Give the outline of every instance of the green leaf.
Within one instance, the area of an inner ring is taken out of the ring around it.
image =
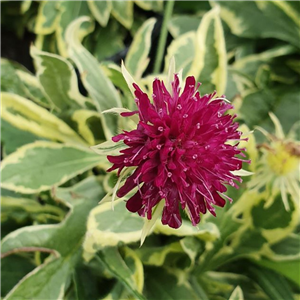
[[[72,203],[78,199],[82,198],[95,199],[99,202],[100,196],[105,194],[104,190],[101,183],[101,178],[98,178],[93,176],[89,176],[89,177],[77,184],[71,187],[66,188],[61,187],[52,190],[53,196],[53,197],[59,201],[64,202],[67,206],[68,204],[72,205]]]
[[[128,29],[130,29],[132,25],[133,19],[133,2],[131,1],[112,1],[112,14],[122,25]]]
[[[149,247],[144,246],[137,250],[136,251],[137,254],[140,258],[144,265],[157,266],[157,267],[161,266],[165,266],[167,265],[166,261],[168,257],[169,256],[170,256],[170,260],[174,265],[174,257],[175,257],[174,253],[177,253],[176,257],[179,258],[181,257],[177,254],[184,254],[184,252],[180,243],[179,242],[175,242],[170,244],[165,244],[164,246],[156,247]]]
[[[234,290],[230,296],[229,300],[244,300],[243,292],[241,288],[238,285]]]
[[[283,276],[273,271],[260,267],[252,266],[249,270],[251,278],[253,279],[272,300],[294,299],[291,289],[288,283]]]
[[[79,106],[84,107],[88,100],[80,94],[78,87],[78,83],[76,74],[74,69],[72,65],[65,59],[57,55],[41,51],[36,48],[37,47],[32,46],[30,51],[35,63],[37,70],[37,76],[43,88],[49,99],[59,110],[63,110],[69,107],[77,107]]]
[[[220,237],[220,233],[218,227],[213,223],[208,222],[208,223],[201,222],[199,225],[195,226],[192,225],[190,221],[184,220],[183,220],[182,224],[178,229],[174,229],[169,227],[162,224],[161,221],[157,222],[154,231],[155,233],[159,233],[167,235],[173,235],[182,237],[189,236],[197,236],[202,239],[207,240],[214,240]]]
[[[232,66],[235,70],[237,70],[254,78],[256,74],[259,67],[265,64],[272,62],[275,58],[279,57],[281,58],[286,55],[294,53],[294,52],[298,49],[290,45],[285,45],[283,46],[275,47],[271,49],[258,54],[254,54],[246,56],[243,58],[237,60]]]
[[[133,77],[137,79],[141,78],[143,73],[146,69],[148,65],[149,61],[148,55],[149,55],[151,44],[151,36],[156,20],[155,18],[150,18],[143,24],[136,34],[129,49],[125,60],[125,64],[129,72]],[[118,2],[113,2],[116,3]]]
[[[147,299],[164,300],[177,300],[187,299],[191,300],[195,299],[199,299],[197,295],[187,280],[187,274],[180,270],[174,269],[167,270],[163,268],[147,268],[147,273],[148,275],[145,279],[145,294]]]
[[[145,299],[142,294],[143,286],[143,276],[144,276],[142,263],[136,255],[134,251],[128,248],[125,248],[125,259],[122,258],[117,248],[108,248],[98,253],[96,258],[100,260],[104,265],[112,274],[115,277],[138,299]]]
[[[59,7],[61,14],[60,20],[56,30],[57,46],[60,54],[64,57],[68,57],[67,42],[68,34],[66,34],[67,28],[71,22],[77,18],[84,16],[90,16],[91,14],[88,5],[87,1],[62,1]],[[89,22],[88,24],[87,22],[83,24],[78,28],[77,35],[77,39],[80,41],[89,33],[93,31],[94,27],[94,23]]]
[[[281,258],[283,260],[287,260],[292,258],[300,257],[300,236],[296,234],[292,233],[288,237],[281,241],[274,244],[270,247],[272,251],[278,260]]]
[[[213,5],[218,4],[221,8],[221,16],[231,29],[232,33],[241,37],[254,38],[275,38],[283,40],[295,45],[295,46],[299,47],[299,7],[298,11],[291,7],[288,1],[281,1],[283,2],[272,1],[268,2],[254,1],[246,2],[242,7],[239,2],[229,1],[213,1]]]
[[[173,17],[172,18],[168,24],[168,29],[173,37],[176,38],[190,31],[196,31],[198,27],[201,20],[201,18],[196,16],[188,15],[181,15]]]
[[[22,82],[23,86],[23,90],[24,90],[28,98],[31,99],[41,106],[48,108],[50,108],[51,104],[50,106],[51,101],[48,100],[47,97],[42,89],[42,87],[37,78],[33,75],[27,72],[25,72],[21,70],[17,70],[16,73]]]
[[[28,131],[38,136],[52,140],[77,144],[82,145],[86,145],[86,142],[64,122],[44,108],[39,106],[33,102],[17,95],[8,93],[1,93],[2,105],[2,109],[1,114],[2,118],[20,130]]]
[[[59,12],[58,8],[61,2],[57,1],[43,1],[45,2],[41,2],[38,9],[38,13],[36,17],[35,27],[34,30],[35,34],[39,34],[44,35],[50,34],[54,32],[58,23],[60,15]]]
[[[21,96],[26,97],[27,95],[24,89],[24,87],[20,79],[17,75],[16,71],[18,70],[22,70],[26,72],[27,70],[17,63],[6,59],[1,58],[1,91],[4,92],[8,92],[20,95]]]
[[[224,34],[221,21],[219,15],[219,8],[215,7],[204,15],[198,28],[196,46],[194,59],[190,73],[196,77],[197,81],[202,82],[201,93],[212,93],[215,89],[220,97],[222,96],[226,89],[227,69],[227,59]]]
[[[73,260],[60,258],[49,263],[45,266],[41,265],[22,279],[10,292],[4,299],[6,300],[15,299],[60,299],[63,295],[66,282],[74,264]]]
[[[300,261],[299,259],[288,261],[274,261],[267,259],[261,258],[263,259],[257,260],[252,260],[252,262],[263,267],[273,270],[278,273],[293,281],[294,283],[300,287],[299,277],[300,275]]]
[[[180,245],[181,245],[183,250],[189,257],[191,261],[191,263],[189,269],[191,269],[193,268],[195,264],[196,258],[201,251],[203,250],[201,242],[195,237],[186,237],[180,240]]]
[[[194,60],[196,49],[196,33],[192,31],[179,36],[179,37],[172,41],[170,45],[167,50],[167,54],[165,58],[165,69],[164,73],[166,73],[169,68],[169,63],[172,57],[174,57],[176,64],[176,70],[178,73],[182,68],[182,73],[184,78],[190,74],[190,70],[192,66]]]
[[[132,96],[134,95],[129,88],[125,79],[122,73],[122,71],[120,67],[113,63],[106,63],[106,62],[101,64],[101,67],[104,72],[108,78],[112,81],[114,85],[120,89],[121,89],[125,96],[124,98],[123,107],[130,108],[128,109],[134,110],[133,105],[135,105],[134,101],[132,101]],[[134,88],[131,89],[134,90]]]
[[[142,227],[144,222],[142,218],[136,214],[131,213],[126,209],[124,201],[121,199],[114,202],[114,210],[111,209],[111,203],[109,202],[104,203],[93,209],[90,214],[87,225],[87,231],[83,247],[85,251],[85,258],[89,259],[99,250],[109,246],[115,246],[121,243],[129,244],[140,240]]]
[[[2,118],[1,125],[1,142],[3,149],[2,154],[5,158],[5,156],[10,154],[15,151],[20,147],[26,144],[32,143],[33,142],[39,139],[38,137],[27,131],[24,131],[17,128],[13,126],[9,123],[3,119]]]
[[[296,227],[298,223],[298,208],[296,208],[294,203],[289,197],[288,199],[290,210],[286,211],[280,194],[278,194],[273,201],[272,205],[265,207],[265,201],[263,200],[257,203],[252,207],[251,211],[252,223],[255,228],[259,228],[263,229],[263,235],[270,243],[274,243],[289,235]],[[268,215],[268,218],[263,217]]]
[[[90,34],[92,41],[90,42],[94,45],[92,53],[98,61],[102,61],[105,59],[111,60],[116,55],[125,48],[124,42],[123,42],[126,32],[122,29],[120,24],[115,21],[111,21],[108,26],[104,28],[100,28],[95,32],[94,36]],[[104,1],[97,1],[97,3],[101,3]],[[111,37],[115,37],[112,39]]]
[[[1,281],[1,296],[4,297],[25,275],[34,269],[34,264],[27,259],[23,257],[16,255],[11,255],[13,256],[6,257],[2,259],[1,260],[1,272],[2,276]]]
[[[87,90],[94,101],[94,103],[100,113],[105,110],[116,107],[121,107],[121,103],[119,95],[112,83],[105,75],[100,68],[97,61],[95,59],[80,43],[78,39],[78,31],[82,23],[89,22],[89,18],[83,17],[72,22],[68,28],[66,37],[69,47],[68,51],[71,58],[76,64],[80,71],[83,82]],[[118,131],[118,117],[113,115],[101,115],[104,132],[108,140]]]
[[[106,160],[95,154],[90,150],[85,148],[48,142],[38,142],[21,147],[12,154],[8,156],[3,160],[1,168],[2,172],[2,184],[3,188],[9,189],[26,194],[28,194],[51,189],[52,186],[62,184],[71,178],[88,170],[93,167],[100,165],[106,168]]]
[[[145,10],[162,11],[163,7],[163,3],[164,1],[157,0],[151,1],[149,1],[135,0],[134,3],[140,7]]]
[[[60,220],[64,217],[64,212],[58,207],[46,204],[43,205],[36,201],[32,199],[21,198],[17,198],[2,196],[1,199],[1,220],[4,221],[8,218],[12,216],[16,213],[24,212],[28,217],[37,220],[41,222],[46,222],[47,218],[51,219],[52,218],[56,220]]]
[[[101,26],[106,27],[107,24],[109,19],[110,14],[112,7],[112,2],[110,1],[87,1],[89,8],[92,14],[99,23]]]
[[[96,145],[95,136],[92,128],[89,126],[91,122],[92,124],[97,126],[97,130],[101,132],[101,121],[99,113],[95,111],[87,110],[82,110],[76,110],[72,115],[72,120],[76,122],[77,124],[79,134],[90,144],[88,145]]]
[[[68,204],[70,210],[65,220],[59,224],[53,225],[40,225],[24,227],[13,232],[6,236],[2,241],[2,253],[13,250],[30,247],[40,247],[48,249],[53,249],[60,257],[50,261],[49,259],[22,279],[6,297],[5,299],[59,299],[63,297],[65,288],[67,288],[70,277],[80,257],[80,250],[83,236],[85,232],[85,225],[88,214],[91,209],[104,194],[96,193],[89,198],[79,198],[73,199],[72,204]],[[68,192],[72,194],[79,188],[75,185],[73,190]],[[81,183],[80,189],[85,191],[84,183]]]
[[[92,146],[91,149],[95,152],[100,155],[115,155],[119,154],[119,151],[126,148],[126,146],[122,141],[117,143],[112,141],[107,141],[105,142],[95,146]]]
[[[228,67],[227,80],[227,85],[225,94],[227,99],[232,100],[240,95],[244,95],[245,93],[245,98],[249,92],[252,90],[256,91],[255,86],[253,79],[252,81],[245,75],[235,69],[231,68],[233,67]],[[240,117],[241,113],[239,110],[239,115]]]

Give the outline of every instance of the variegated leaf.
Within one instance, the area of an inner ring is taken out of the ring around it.
[[[60,54],[64,57],[68,57],[67,42],[66,30],[70,23],[77,18],[84,16],[90,16],[91,14],[88,5],[87,1],[63,1],[59,7],[61,11],[61,15],[59,23],[57,27],[56,32],[57,46]],[[77,33],[77,37],[80,41],[89,33],[94,29],[94,22],[87,22],[79,26]]]
[[[109,246],[115,246],[121,243],[129,244],[130,243],[139,241],[141,236],[141,230],[143,226],[143,219],[139,216],[128,211],[125,206],[125,202],[121,199],[115,201],[114,210],[111,209],[111,203],[107,202],[100,205],[92,210],[89,216],[87,226],[87,232],[83,246],[85,253],[84,255],[86,259],[92,258],[97,251]]]
[[[77,124],[79,134],[90,144],[88,145],[95,145],[96,143],[96,138],[94,133],[89,124],[91,122],[97,129],[97,133],[101,132],[101,122],[100,117],[98,112],[89,110],[76,110],[72,115],[72,120],[76,122]],[[98,123],[97,127],[96,126]]]
[[[171,34],[175,39],[179,37],[179,36],[191,31],[196,31],[200,23],[201,19],[200,17],[189,15],[178,15],[180,16],[176,16],[172,17],[172,18],[168,24],[168,30],[169,30]]]
[[[130,47],[125,60],[125,64],[129,72],[133,77],[138,79],[141,78],[143,73],[147,67],[149,62],[148,56],[150,51],[151,43],[151,36],[156,20],[155,18],[150,18],[143,24],[136,34]]]
[[[112,2],[110,1],[87,1],[89,8],[92,14],[99,23],[100,25],[104,27],[107,25],[112,7]]]
[[[41,141],[26,145],[20,148],[15,152],[4,159],[1,166],[2,176],[2,187],[11,190],[26,194],[36,193],[42,191],[49,190],[54,186],[58,186],[70,179],[98,165],[106,169],[108,165],[105,158],[102,158],[86,148],[72,145],[67,145]]]
[[[254,38],[275,38],[289,42],[299,48],[299,33],[300,26],[299,17],[300,15],[299,10],[295,9],[289,1],[250,1],[246,2],[241,6],[239,2],[233,1],[210,1],[213,6],[217,4],[221,7],[221,18],[227,23],[233,33],[241,37]],[[281,25],[285,23],[285,27]],[[279,23],[278,20],[282,20]]]
[[[20,71],[27,72],[27,71],[24,67],[17,63],[16,62],[1,58],[1,91],[4,92],[8,92],[16,94],[25,97],[27,97],[27,93],[24,89],[24,85],[20,79],[17,75],[17,71]]]
[[[162,11],[163,7],[163,5],[164,1],[159,0],[149,1],[135,0],[134,3],[140,7],[145,10]]]
[[[199,82],[203,83],[201,90],[201,94],[212,93],[215,89],[220,97],[223,95],[226,89],[227,69],[227,61],[224,35],[221,21],[219,15],[219,8],[217,6],[205,14],[202,19],[197,31],[195,54],[193,63],[190,71],[190,75],[194,75]]]
[[[191,31],[179,36],[179,37],[172,41],[172,42],[168,48],[166,57],[165,58],[165,69],[164,73],[166,73],[169,68],[169,63],[171,58],[174,57],[176,64],[176,72],[182,70],[182,74],[184,78],[189,75],[191,70],[195,55],[196,47],[196,32]]]
[[[229,300],[244,300],[244,298],[242,290],[238,285],[234,290],[230,296]]]
[[[48,97],[55,106],[55,107],[62,110],[68,107],[77,106],[84,107],[86,102],[90,101],[81,95],[78,88],[78,84],[76,74],[73,66],[67,60],[60,56],[38,50],[36,47],[32,46],[31,49],[31,54],[34,59],[36,65],[37,71],[37,76],[44,90]]]
[[[97,256],[112,275],[118,279],[135,297],[137,299],[145,299],[142,294],[144,282],[144,277],[143,266],[139,258],[132,249],[128,248],[124,248],[125,255],[124,260],[121,256],[117,248],[110,247],[100,252]],[[126,262],[130,263],[128,266]]]
[[[8,93],[1,93],[2,105],[1,117],[5,120],[21,130],[28,131],[38,136],[57,141],[86,145],[86,142],[64,122],[44,108],[39,106],[33,102],[17,95]]]
[[[1,250],[3,255],[8,255],[10,251],[22,252],[31,249],[32,252],[36,247],[36,251],[47,250],[52,254],[46,261],[24,277],[9,293],[4,299],[63,299],[65,292],[65,288],[69,283],[75,268],[81,257],[81,243],[85,230],[86,220],[89,212],[96,204],[99,198],[103,196],[102,190],[96,180],[91,186],[91,178],[80,183],[80,187],[77,185],[67,191],[71,197],[75,195],[71,202],[63,201],[69,208],[68,214],[64,220],[58,224],[50,225],[37,225],[24,227],[10,233],[2,241],[2,245]],[[79,195],[77,194],[84,191],[84,193]]]
[[[112,1],[112,14],[122,25],[128,29],[130,29],[132,25],[133,19],[133,2],[131,1]]]
[[[78,37],[78,31],[82,23],[89,22],[90,18],[83,17],[72,22],[68,28],[67,35],[67,41],[69,46],[68,51],[71,58],[76,64],[80,71],[83,82],[92,99],[94,100],[94,103],[100,113],[105,110],[115,107],[122,107],[119,95],[112,83],[105,75],[98,65],[98,63],[94,57],[80,44]],[[101,115],[103,128],[106,138],[109,139],[116,134],[118,127],[118,117],[114,115]]]
[[[44,92],[40,83],[37,78],[33,75],[27,72],[25,72],[21,70],[17,70],[16,73],[17,75],[20,79],[23,85],[23,88],[28,98],[32,99],[34,101],[38,104],[44,107],[49,108],[50,108],[51,104]]]
[[[40,3],[37,16],[36,19],[34,31],[37,34],[46,35],[50,34],[54,32],[58,23],[60,16],[58,8],[59,8],[60,2],[61,1],[44,1]]]

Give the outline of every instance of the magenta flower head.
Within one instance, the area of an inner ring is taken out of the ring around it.
[[[214,205],[222,207],[226,204],[225,198],[231,199],[225,195],[227,185],[238,188],[237,182],[243,181],[233,172],[241,169],[243,160],[240,156],[245,156],[238,145],[241,140],[241,133],[238,129],[239,124],[233,120],[237,117],[225,113],[234,107],[223,98],[215,98],[216,92],[208,95],[200,96],[198,89],[201,84],[196,82],[194,77],[187,77],[183,91],[180,88],[178,75],[176,73],[168,91],[163,82],[158,79],[154,79],[152,100],[141,90],[137,84],[133,84],[137,111],[121,113],[122,117],[131,117],[137,113],[139,120],[135,130],[122,132],[111,139],[115,142],[124,141],[126,148],[120,151],[120,155],[106,157],[113,165],[108,171],[118,170],[118,176],[124,168],[135,167],[123,185],[117,192],[117,197],[123,197],[135,188],[136,192],[130,197],[126,204],[127,209],[142,216],[147,216],[148,221],[152,218],[153,208],[157,206],[160,201],[165,201],[162,213],[162,223],[173,228],[179,228],[182,222],[181,209],[186,211],[193,225],[197,225],[200,221],[200,214],[205,214],[207,210],[215,216],[215,210]]]

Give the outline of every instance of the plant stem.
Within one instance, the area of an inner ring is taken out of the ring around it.
[[[174,0],[168,0],[170,1],[166,1],[166,5],[164,15],[163,21],[160,34],[157,50],[154,67],[154,72],[155,74],[160,72],[161,64],[163,59],[166,43],[168,31],[167,26],[168,23],[172,14],[174,5]]]

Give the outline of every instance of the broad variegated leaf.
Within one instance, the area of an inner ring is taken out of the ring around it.
[[[196,31],[200,23],[201,19],[200,17],[197,17],[189,15],[179,15],[181,16],[176,16],[172,17],[172,18],[168,24],[168,30],[169,30],[171,34],[175,39],[179,37],[179,36],[191,31]]]
[[[71,145],[67,145],[49,142],[42,142],[42,141],[23,146],[3,160],[1,168],[2,172],[2,187],[26,194],[34,193],[51,189],[53,185],[57,186],[62,184],[71,178],[88,170],[100,164],[105,169],[109,166],[105,158],[101,158],[101,156],[97,155],[87,148]]]
[[[36,47],[32,46],[31,49],[31,54],[34,59],[36,65],[37,71],[37,76],[44,90],[48,97],[57,109],[62,110],[73,106],[78,107],[84,107],[86,102],[90,101],[81,95],[78,88],[78,83],[75,71],[73,66],[67,60],[60,56],[38,50]]]
[[[67,204],[70,209],[67,216],[63,222],[53,225],[40,225],[23,227],[7,235],[2,241],[1,252],[5,255],[10,251],[24,251],[37,248],[52,250],[52,253],[56,258],[49,261],[49,258],[41,265],[25,276],[10,292],[4,299],[59,299],[63,298],[66,287],[70,280],[75,267],[80,259],[82,238],[85,232],[85,226],[88,213],[96,204],[99,198],[103,197],[102,190],[98,188],[99,184],[95,181],[92,187],[88,178],[85,182],[80,183],[80,188],[76,185],[68,191],[71,197],[75,194],[86,189],[85,184],[88,183],[88,190],[92,189],[95,192],[82,195],[73,198],[72,202],[62,201]]]
[[[1,92],[8,92],[16,94],[25,97],[28,95],[24,89],[24,86],[22,82],[18,76],[17,75],[17,71],[19,70],[23,70],[21,71],[26,72],[27,70],[17,63],[3,58],[1,58]]]
[[[64,122],[44,108],[39,106],[33,102],[17,95],[8,93],[2,93],[1,97],[2,101],[2,109],[1,114],[2,118],[17,128],[26,131],[28,131],[38,136],[52,140],[77,144],[86,145],[86,142]]]
[[[31,143],[39,139],[37,136],[27,131],[24,131],[12,125],[8,122],[2,118],[1,123],[1,135],[2,155],[3,157],[17,150],[17,148],[21,147],[23,145]]]
[[[84,247],[85,255],[86,259],[90,259],[97,251],[109,246],[115,246],[121,243],[129,244],[140,240],[142,227],[143,227],[143,219],[139,216],[128,211],[125,206],[125,202],[121,199],[114,202],[114,210],[111,209],[111,203],[107,202],[100,205],[92,210],[89,216],[87,226],[87,231],[83,247]]]
[[[299,47],[299,30],[300,26],[299,19],[299,10],[293,8],[289,1],[250,1],[246,2],[241,6],[239,2],[233,1],[210,1],[214,5],[218,4],[221,9],[221,17],[228,25],[233,33],[241,37],[254,38],[269,38],[271,37],[283,40],[291,43],[298,47]],[[285,27],[281,25],[285,23]],[[278,20],[282,20],[279,23]]]

